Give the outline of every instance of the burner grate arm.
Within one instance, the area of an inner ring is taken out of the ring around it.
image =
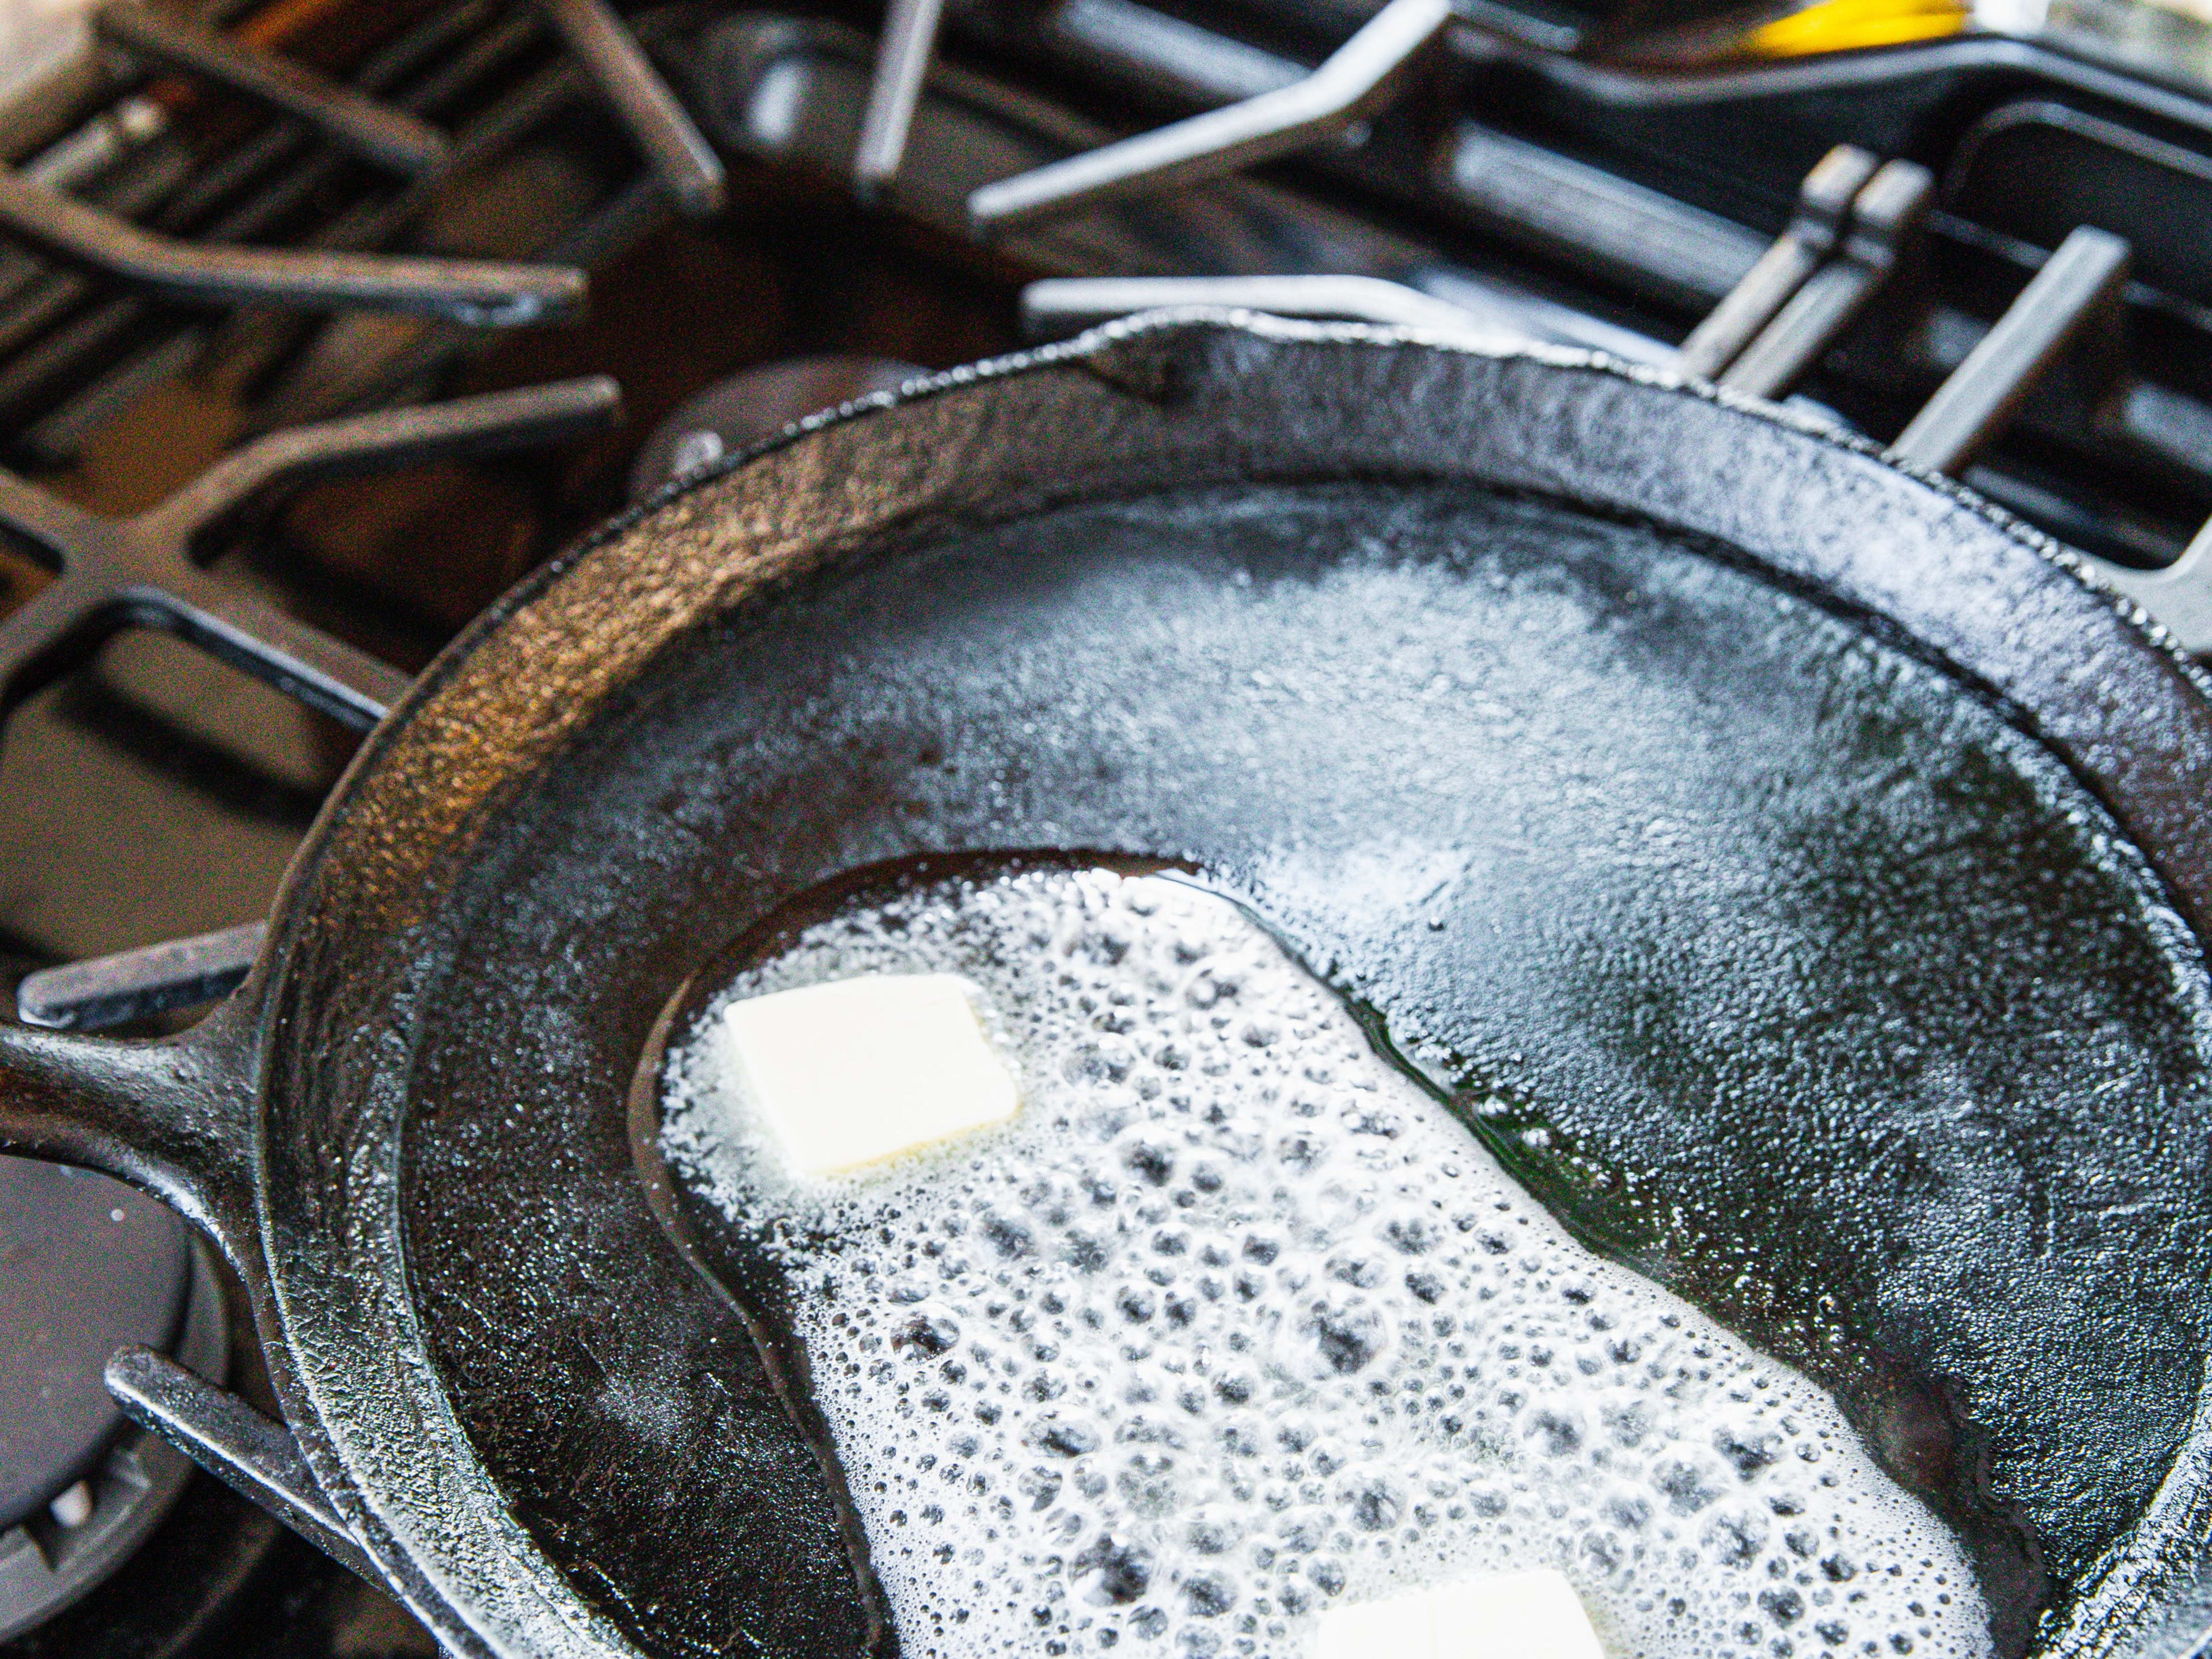
[[[394,470],[438,459],[485,455],[544,446],[599,429],[620,416],[620,389],[611,378],[588,378],[325,422],[270,433],[228,456],[181,490],[128,523],[128,533],[145,542],[185,548],[273,490],[326,478]]]
[[[406,676],[199,568],[194,544],[276,489],[325,477],[411,465],[435,457],[487,453],[536,447],[603,427],[620,416],[620,388],[602,376],[418,407],[380,412],[269,434],[236,453],[167,500],[129,520],[104,520],[0,471],[0,525],[35,543],[58,573],[57,580],[0,623],[0,714],[76,666],[118,630],[135,626],[162,629],[356,729],[374,726],[407,684]]]
[[[629,131],[678,207],[689,216],[705,216],[718,211],[725,200],[725,176],[720,160],[671,88],[651,64],[635,36],[603,0],[538,0],[539,6]]]
[[[219,305],[266,304],[309,310],[368,309],[426,315],[480,326],[516,326],[568,319],[581,313],[587,280],[579,269],[507,262],[191,244],[161,236],[40,185],[14,169],[0,166],[0,228],[53,256],[187,302]]]
[[[121,1349],[107,1364],[105,1382],[125,1414],[176,1447],[201,1467],[374,1585],[383,1588],[384,1577],[334,1511],[289,1431],[230,1394],[152,1349],[136,1346]]]
[[[2067,349],[2102,318],[2117,328],[2122,295],[2129,276],[2130,249],[2126,240],[2085,225],[2072,231],[2000,319],[1910,422],[1892,447],[1900,459],[1945,473],[1957,474],[2002,429]]]
[[[1322,274],[1273,276],[1059,278],[1032,281],[1021,293],[1021,319],[1024,335],[1035,340],[1064,337],[1090,326],[1149,310],[1189,306],[1220,307],[1299,319],[1341,319],[1419,329],[1490,349],[1509,349],[1526,343],[1523,337],[1494,327],[1463,307],[1387,278]]]
[[[325,632],[196,570],[160,584],[120,589],[112,598],[118,624],[157,628],[348,726],[365,731],[378,723],[408,688],[410,677]],[[94,624],[94,643],[114,629]]]
[[[110,1029],[162,1013],[222,1000],[245,981],[267,936],[267,923],[256,922],[39,970],[25,976],[16,989],[17,1014],[24,1023],[46,1029],[88,1031]]]
[[[1297,82],[980,187],[967,198],[970,233],[981,239],[1109,201],[1194,185],[1293,152],[1376,115],[1397,97],[1452,21],[1449,0],[1391,0],[1328,60]]]
[[[435,170],[449,159],[452,147],[443,134],[422,119],[212,29],[154,9],[136,0],[115,0],[94,14],[99,34],[140,58],[202,76],[306,123],[336,145],[373,164],[414,177]]]
[[[1850,221],[1853,200],[1873,177],[1879,165],[1876,157],[1854,146],[1840,145],[1830,150],[1804,179],[1790,224],[1740,282],[1683,343],[1676,362],[1681,372],[1714,380],[1735,362],[1835,250]]]
[[[1851,200],[1850,216],[1836,255],[1816,269],[1719,377],[1720,386],[1766,399],[1784,398],[1823,358],[1893,274],[1923,219],[1933,191],[1933,175],[1916,163],[1893,160],[1881,166]]]
[[[891,0],[866,107],[854,161],[855,184],[864,201],[876,201],[897,178],[939,29],[945,0]]]

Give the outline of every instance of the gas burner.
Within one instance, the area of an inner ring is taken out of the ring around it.
[[[191,1472],[188,1460],[155,1435],[126,1421],[103,1382],[108,1358],[124,1346],[149,1346],[218,1381],[228,1373],[228,1337],[222,1294],[205,1249],[159,1203],[108,1178],[59,1166],[0,1158],[0,1257],[8,1262],[7,1345],[0,1347],[0,1641],[36,1627],[82,1597],[137,1549],[176,1501]]]

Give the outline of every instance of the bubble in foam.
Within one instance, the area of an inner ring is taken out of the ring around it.
[[[956,972],[976,985],[1025,1097],[1014,1123],[839,1182],[790,1179],[703,1044],[672,1061],[663,1142],[673,1164],[741,1226],[792,1285],[791,1316],[906,1654],[962,1659],[1140,1650],[1194,1655],[1303,1655],[1322,1608],[1466,1573],[1553,1566],[1574,1583],[1609,1654],[1652,1659],[1987,1654],[1988,1616],[1964,1550],[1933,1515],[1876,1467],[1826,1395],[1634,1273],[1589,1253],[1516,1186],[1451,1112],[1376,1053],[1346,1007],[1234,905],[1176,878],[1038,870],[928,888],[810,928],[720,1000],[869,972]]]

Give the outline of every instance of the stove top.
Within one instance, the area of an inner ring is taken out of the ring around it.
[[[1187,302],[1403,325],[1457,338],[1588,349],[1778,400],[1966,483],[2082,552],[2191,651],[2212,650],[2212,99],[2191,8],[1823,0],[1807,5],[1461,0],[910,0],[751,9],[697,3],[612,11],[599,0],[301,0],[89,8],[55,0],[0,19],[0,946],[22,1019],[142,1034],[185,1023],[238,982],[288,859],[366,729],[448,637],[513,581],[607,514],[817,410],[1127,312]],[[264,1410],[271,1406],[235,1285],[159,1206],[104,1179],[0,1159],[0,1231],[10,1265],[0,1329],[0,1646],[8,1654],[419,1655],[434,1649],[397,1604],[186,1461],[111,1401],[99,1371],[117,1343],[145,1341]]]

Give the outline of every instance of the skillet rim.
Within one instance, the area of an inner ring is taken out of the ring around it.
[[[2095,582],[2076,555],[1960,485],[1900,462],[1868,441],[1828,429],[1773,405],[1599,354],[1538,347],[1505,350],[1409,329],[1288,322],[1265,314],[1199,307],[1128,319],[1032,350],[935,375],[804,422],[702,476],[672,486],[574,542],[489,607],[432,664],[362,747],[288,870],[273,915],[270,944],[242,1001],[252,1014],[245,1085],[258,1129],[254,1150],[264,1341],[302,1452],[337,1509],[416,1613],[456,1652],[628,1656],[637,1651],[605,1616],[591,1608],[507,1510],[436,1378],[405,1262],[398,1164],[405,1144],[403,1096],[382,1138],[364,1134],[358,1111],[343,1116],[343,1152],[283,1144],[270,1132],[287,1113],[311,1120],[308,1096],[336,1092],[320,1079],[280,1100],[279,1083],[297,1080],[286,1039],[319,1023],[302,1013],[303,985],[317,973],[343,970],[346,955],[325,908],[333,888],[397,854],[380,837],[374,790],[404,775],[403,744],[424,741],[425,718],[457,696],[456,684],[491,645],[563,586],[605,567],[598,556],[711,495],[738,473],[891,410],[917,407],[1054,370],[1081,371],[1139,404],[1171,411],[1180,404],[1177,380],[1206,368],[1211,386],[1242,380],[1198,361],[1245,351],[1281,382],[1277,395],[1297,382],[1298,362],[1356,365],[1345,350],[1487,366],[1492,374],[1534,371],[1540,382],[1595,390],[1634,387],[1633,398],[1681,399],[1786,435],[1814,469],[1838,456],[1870,464],[1858,479],[1967,534],[1961,544],[1996,542],[2034,556],[2003,574],[2069,616],[2044,618],[2101,624],[2107,635],[2095,652],[2080,634],[2083,670],[2109,669],[2116,650],[2132,660],[2146,688],[2165,691],[2168,723],[2191,727],[2202,774],[2212,778],[2212,682],[2140,608]],[[2109,777],[2069,743],[2055,739],[2030,706],[1926,635],[1929,592],[1945,585],[1925,573],[1909,578],[1904,619],[1865,594],[1838,593],[1815,577],[1790,571],[1771,550],[1728,543],[1763,578],[1803,584],[1822,602],[1901,633],[1909,649],[1996,697],[2054,752],[2141,846],[2201,942],[2212,916],[2212,827],[2196,848],[2170,848],[2136,811],[2124,809]],[[369,1299],[404,1333],[415,1387],[397,1373],[384,1407],[437,1442],[442,1468],[418,1467],[380,1482],[356,1472],[368,1449],[359,1420],[348,1425],[324,1413],[333,1392],[359,1395],[366,1367],[343,1361],[342,1334],[362,1346],[368,1322],[334,1316],[320,1295],[333,1289]],[[842,532],[802,536],[787,565],[758,565],[726,553],[723,586],[635,659],[641,668],[678,634],[771,592],[786,572],[835,552]],[[1425,476],[1479,486],[1500,483],[1485,456],[1436,451],[1439,422],[1414,421],[1431,435]],[[933,492],[918,482],[904,510],[871,526],[874,538],[895,538],[942,501],[942,481]],[[285,1161],[341,1176],[334,1199],[280,1180]],[[526,785],[557,745],[510,756],[502,787]],[[302,1265],[301,1239],[319,1240],[330,1257],[348,1264],[343,1273]],[[384,841],[446,846],[447,836],[400,823]],[[1621,510],[1561,488],[1524,485],[1588,510]],[[1007,517],[1098,497],[1097,489],[1018,506]],[[769,494],[819,491],[819,479],[770,479]],[[1362,476],[1341,454],[1315,464],[1333,477]],[[574,699],[579,710],[617,692],[623,679]],[[2119,750],[2136,729],[2104,734]]]

